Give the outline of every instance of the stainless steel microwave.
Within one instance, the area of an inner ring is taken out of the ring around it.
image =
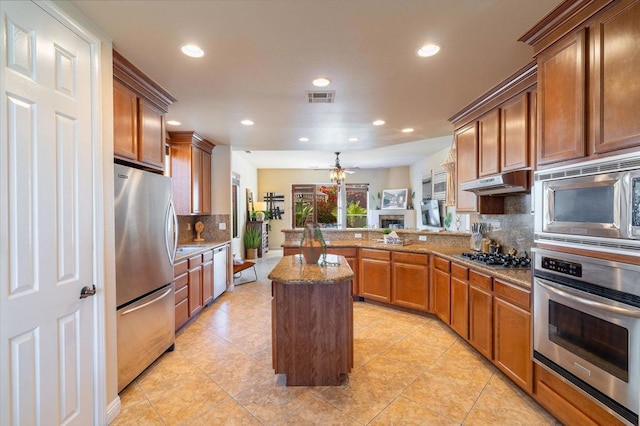
[[[539,241],[556,241],[609,248],[626,248],[637,249],[640,245],[640,157],[623,156],[612,159],[584,162],[577,165],[537,172],[534,177],[534,240]]]

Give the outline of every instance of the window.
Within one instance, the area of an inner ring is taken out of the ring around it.
[[[233,172],[232,181],[232,237],[237,239],[238,235],[238,205],[240,180],[240,176],[234,173]]]
[[[368,184],[345,184],[345,200],[340,195],[340,187],[335,184],[292,184],[293,214],[292,224],[294,228],[301,228],[309,224],[315,224],[320,227],[330,227],[334,228],[345,227],[340,225],[346,222],[346,228],[367,228],[368,198]],[[346,208],[341,207],[346,204]]]
[[[332,184],[323,185],[319,184],[294,184],[292,188],[293,212],[292,218],[294,228],[301,228],[308,224],[315,224],[320,227],[338,227],[338,185]]]
[[[346,194],[346,228],[367,228],[368,198],[368,184],[345,184]]]

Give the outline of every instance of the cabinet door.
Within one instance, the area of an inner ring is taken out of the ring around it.
[[[640,56],[638,52],[638,40],[640,40],[640,3],[636,2],[626,1],[612,7],[599,17],[590,28],[591,42],[591,83],[592,103],[590,124],[592,128],[591,135],[596,153],[604,153],[640,145],[640,86],[637,79],[640,74]]]
[[[155,108],[146,100],[139,98],[139,160],[154,167],[159,170],[164,170],[165,149],[164,148],[165,143],[164,128],[164,114]]]
[[[530,167],[529,154],[529,144],[530,140],[529,131],[529,122],[530,118],[529,109],[529,92],[517,96],[503,105],[500,119],[501,125],[501,147],[500,151],[501,161],[501,168],[503,172]]]
[[[202,212],[203,205],[202,194],[203,183],[202,182],[202,164],[203,150],[193,146],[191,153],[192,157],[191,162],[191,202],[192,200],[191,211],[194,214],[198,214]]]
[[[213,261],[208,261],[202,264],[202,305],[205,306],[209,304],[213,299]]]
[[[477,212],[477,198],[475,194],[471,192],[460,190],[461,183],[477,179],[478,156],[477,143],[477,127],[475,123],[458,130],[455,134],[457,158],[456,207],[457,212]]]
[[[469,342],[483,355],[490,360],[492,359],[493,349],[493,300],[492,293],[480,288],[470,285],[469,288]]]
[[[128,159],[134,160],[138,160],[138,124],[137,105],[138,99],[136,94],[118,81],[114,79],[113,83],[114,137],[114,155]]]
[[[492,175],[496,174],[500,172],[500,109],[496,108],[480,118],[478,122],[478,140],[479,152],[478,175],[480,177]]]
[[[189,297],[188,295],[189,303],[189,313],[191,317],[198,313],[202,308],[202,267],[198,266],[188,272],[189,278]]]
[[[355,275],[352,281],[352,296],[357,296],[360,294],[359,291],[359,283],[358,278],[359,280],[358,271],[358,262],[357,258],[353,257],[347,257],[349,258],[345,258]]]
[[[463,338],[468,339],[468,326],[469,322],[468,313],[468,283],[452,276],[451,279],[451,319],[450,324],[452,329],[456,331]]]
[[[433,305],[434,313],[444,322],[448,324],[451,322],[450,315],[451,302],[450,291],[450,275],[447,273],[437,269],[433,270],[434,277],[433,290],[434,298]]]
[[[494,362],[498,368],[522,388],[528,392],[532,393],[532,370],[533,366],[531,348],[531,313],[496,296],[494,300]]]
[[[539,125],[540,129],[537,164],[544,165],[584,157],[586,153],[585,128],[585,86],[586,82],[585,47],[585,31],[584,29],[567,36],[538,56],[538,104],[540,121]]]
[[[363,297],[378,301],[387,302],[391,302],[390,291],[390,262],[387,260],[382,260],[362,258],[360,262],[359,274],[360,272],[361,294]]]
[[[201,192],[201,198],[202,202],[201,207],[201,214],[211,214],[212,206],[211,202],[212,174],[212,170],[211,155],[203,150],[201,159],[202,163]]]
[[[408,308],[425,311],[428,309],[428,267],[425,265],[421,265],[393,262],[392,279],[392,303]]]

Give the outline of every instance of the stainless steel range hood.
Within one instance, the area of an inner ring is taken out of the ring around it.
[[[518,170],[484,178],[462,183],[460,186],[462,190],[473,192],[479,195],[507,195],[515,193],[530,191],[529,180],[529,170]]]

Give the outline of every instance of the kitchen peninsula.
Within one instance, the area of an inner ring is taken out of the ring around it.
[[[351,284],[354,274],[343,256],[327,255],[323,265],[306,265],[299,255],[284,256],[267,277],[272,280],[272,353],[273,367],[276,374],[286,374],[287,386],[324,386],[339,385],[341,373],[349,373],[353,365],[353,303],[351,297]]]

